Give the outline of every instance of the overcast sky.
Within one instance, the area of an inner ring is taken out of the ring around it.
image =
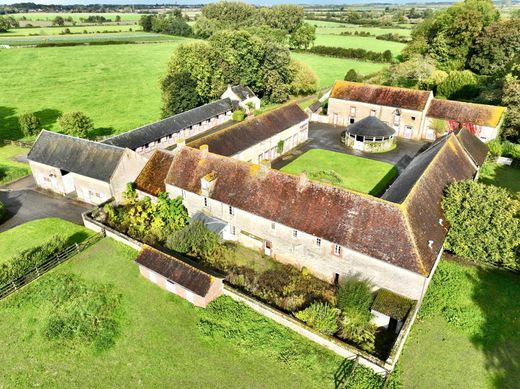
[[[248,3],[263,5],[267,5],[288,3],[303,4],[318,4],[322,5],[327,4],[355,4],[378,3],[397,3],[401,4],[406,3],[423,3],[426,1],[398,0],[376,1],[364,0],[327,0],[323,1],[317,0],[255,0],[251,1],[249,0]],[[161,4],[162,2],[155,0],[138,0],[134,1],[124,0],[92,0],[88,1],[76,0],[32,0],[34,2],[38,4],[119,4]],[[186,5],[212,2],[214,1],[188,0],[184,0],[182,1],[178,1],[166,2],[166,4],[182,4]],[[0,0],[0,4],[9,4],[18,3],[31,0],[19,0],[13,1]],[[436,0],[440,2],[444,0]]]

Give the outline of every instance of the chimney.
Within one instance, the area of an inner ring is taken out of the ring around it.
[[[199,150],[201,151],[201,156],[202,158],[206,158],[208,156],[209,150],[209,146],[206,144],[199,146]]]

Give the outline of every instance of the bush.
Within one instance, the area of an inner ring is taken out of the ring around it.
[[[495,139],[495,140],[489,142],[487,145],[489,149],[489,152],[492,156],[497,157],[502,156],[503,152],[503,147],[500,141]]]
[[[503,155],[510,157],[517,160],[520,160],[520,144],[516,144],[508,141],[504,141],[502,145],[503,149]]]
[[[307,308],[299,312],[295,313],[295,317],[304,322],[309,326],[316,329],[320,332],[326,335],[333,335],[338,331],[338,327],[337,323],[339,310],[326,303],[314,302]]]
[[[357,82],[360,81],[360,78],[358,74],[355,69],[350,69],[346,74],[344,78],[345,81]]]
[[[88,137],[88,133],[93,129],[93,121],[87,116],[81,112],[69,112],[61,115],[59,119],[58,118],[58,123],[65,134],[84,138]]]
[[[241,109],[238,109],[234,111],[232,115],[232,120],[239,122],[243,121],[246,117],[247,116],[245,112]]]
[[[441,204],[450,227],[445,244],[446,249],[459,256],[476,261],[486,262],[515,269],[520,268],[520,259],[518,255],[520,251],[520,221],[519,217],[520,203],[506,189],[471,181],[464,181],[451,184],[446,190]]]
[[[376,326],[370,322],[370,315],[367,316],[359,312],[350,311],[349,314],[344,315],[341,321],[339,336],[344,339],[349,340],[368,352],[373,353],[375,348],[375,338]]]
[[[346,313],[349,312],[359,312],[365,314],[369,313],[371,304],[373,300],[371,289],[369,282],[365,280],[349,277],[340,283],[337,290],[337,307]]]
[[[389,62],[393,60],[391,52],[388,50],[384,52],[378,52],[370,51],[363,49],[344,48],[340,47],[323,46],[317,45],[308,50],[308,51],[315,54],[343,58],[350,58],[363,60],[382,63]],[[390,53],[389,57],[388,51]]]
[[[462,99],[475,97],[479,93],[478,80],[475,74],[468,70],[463,71],[450,71],[446,79],[438,85],[437,92],[441,95],[449,99],[462,98]]]
[[[177,252],[209,261],[218,256],[223,247],[220,237],[215,233],[208,230],[202,221],[194,221],[184,228],[167,237],[165,246]]]
[[[19,116],[19,121],[20,129],[25,136],[29,136],[37,134],[41,128],[41,123],[39,119],[35,114],[31,113],[25,113]]]
[[[319,81],[314,71],[306,64],[296,60],[292,60],[289,69],[293,76],[292,81],[289,85],[289,92],[293,95],[308,95],[314,93],[318,90],[319,85]]]

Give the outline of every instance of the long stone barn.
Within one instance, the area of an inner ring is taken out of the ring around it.
[[[105,202],[112,197],[119,198],[124,190],[127,183],[134,181],[145,165],[148,160],[131,150],[43,130],[40,134],[28,155],[29,164],[35,181],[38,187],[58,194],[71,196],[87,203],[98,204]]]
[[[200,212],[227,222],[232,239],[298,268],[306,268],[319,277],[330,282],[335,282],[348,275],[358,275],[371,280],[377,287],[384,288],[413,299],[419,299],[426,289],[440,256],[447,229],[440,203],[444,188],[451,182],[474,178],[487,154],[487,146],[466,130],[462,130],[456,135],[452,133],[437,140],[429,148],[414,159],[381,198],[355,192],[308,180],[305,175],[294,176],[259,165],[189,147],[180,147],[174,155],[165,151],[156,151],[162,155],[151,159],[143,171],[160,172],[159,178],[151,174],[141,177],[138,187],[144,193],[158,193],[165,190],[173,197],[181,196],[191,216]]]

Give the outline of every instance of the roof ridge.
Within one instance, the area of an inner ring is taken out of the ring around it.
[[[126,148],[121,147],[110,144],[103,143],[101,142],[88,139],[74,136],[67,134],[60,133],[43,129],[42,129],[36,140],[37,141],[42,133],[44,132],[50,134],[54,134],[51,136],[59,136],[69,138],[75,141],[79,141],[86,142],[97,145],[103,147],[115,148],[115,149],[124,151]]]
[[[395,89],[413,92],[421,92],[429,94],[433,91],[430,90],[414,89],[410,88],[395,86],[383,85],[379,84],[375,84],[363,82],[358,82],[342,80],[337,80],[336,79],[335,84],[338,82],[346,84],[361,85],[377,88]]]

